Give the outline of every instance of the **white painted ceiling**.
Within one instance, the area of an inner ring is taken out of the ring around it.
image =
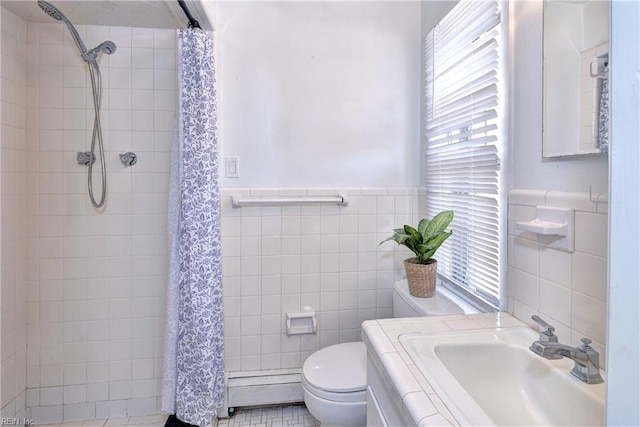
[[[187,28],[188,20],[176,0],[50,0],[50,3],[60,10],[74,25],[96,25],[119,26],[151,28]],[[40,9],[36,0],[1,0],[1,5],[27,21],[33,22],[50,23],[55,21]],[[200,16],[201,9],[195,1],[186,1],[187,5],[194,18],[199,21],[202,28],[210,30],[206,17]]]

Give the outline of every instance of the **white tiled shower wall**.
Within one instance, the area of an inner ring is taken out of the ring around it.
[[[23,417],[25,413],[26,361],[26,255],[25,240],[27,229],[26,215],[27,211],[26,186],[27,149],[26,140],[27,108],[26,92],[27,78],[27,30],[25,22],[9,12],[2,13],[2,49],[1,68],[2,86],[1,93],[2,109],[1,120],[2,132],[0,154],[2,163],[0,204],[1,204],[1,286],[0,291],[1,303],[1,399],[1,417]]]
[[[392,289],[394,281],[404,277],[402,261],[409,256],[409,251],[391,242],[379,245],[381,241],[390,236],[393,229],[416,222],[418,210],[418,188],[231,188],[222,190],[222,233],[225,315],[225,362],[227,371],[246,371],[301,367],[306,357],[319,348],[342,342],[360,340],[360,325],[363,320],[392,317]],[[348,206],[243,207],[235,209],[231,205],[231,195],[264,196],[325,196],[339,194],[348,196]],[[285,313],[302,311],[306,306],[318,312],[318,334],[286,336]]]
[[[167,265],[166,216],[171,142],[173,133],[176,95],[175,30],[167,30],[90,26],[76,26],[88,46],[92,47],[105,40],[113,40],[118,47],[114,55],[99,57],[103,80],[102,121],[106,152],[108,188],[106,208],[100,211],[93,208],[87,196],[86,167],[77,165],[75,152],[89,150],[93,120],[91,85],[88,73],[66,28],[60,24],[28,23],[27,101],[28,105],[27,135],[28,157],[27,199],[28,313],[27,395],[28,415],[38,423],[159,413],[159,404]],[[138,164],[124,169],[117,155],[128,151],[138,153]],[[99,170],[96,166],[95,186],[99,189]]]
[[[565,192],[522,190],[511,190],[509,197],[509,252],[508,291],[509,312],[526,323],[534,325],[530,315],[537,314],[556,327],[556,332],[561,342],[579,346],[581,337],[590,337],[593,341],[592,346],[599,351],[604,365],[607,323],[607,284],[608,206],[606,194],[573,193]],[[516,222],[533,220],[536,216],[536,206],[575,208],[575,251],[571,253],[542,246],[537,243],[535,234],[517,230]]]

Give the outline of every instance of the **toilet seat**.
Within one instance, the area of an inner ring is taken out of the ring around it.
[[[330,346],[313,353],[304,363],[302,371],[302,381],[303,387],[313,394],[324,399],[339,402],[360,402],[366,400],[366,345],[361,342],[349,342]]]
[[[330,401],[344,403],[366,401],[366,386],[364,389],[350,392],[333,392],[317,388],[310,384],[303,375],[302,378],[302,387],[308,392],[319,398]]]

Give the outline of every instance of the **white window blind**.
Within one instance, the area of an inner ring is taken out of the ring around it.
[[[425,39],[426,77],[426,161],[427,214],[431,217],[442,210],[453,209],[455,217],[451,227],[453,234],[436,254],[439,274],[445,281],[473,295],[494,308],[498,308],[500,303],[501,259],[501,157],[503,153],[503,89],[501,11],[499,1],[461,0]]]

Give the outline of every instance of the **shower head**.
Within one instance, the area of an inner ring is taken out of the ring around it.
[[[61,21],[68,22],[68,20],[64,14],[52,4],[46,1],[42,0],[38,0],[38,5],[43,11],[56,20]]]
[[[49,2],[42,0],[38,0],[38,6],[46,13],[54,19],[59,21],[63,21],[67,26],[82,56],[86,60],[85,56],[87,52],[86,46],[84,44],[78,33],[73,25],[63,13]]]
[[[39,0],[38,2],[38,6],[46,13],[51,17],[58,21],[63,20],[64,16],[56,7],[45,1]]]
[[[69,20],[62,12],[49,2],[42,0],[38,0],[38,5],[43,11],[56,20],[64,22],[67,26],[78,48],[83,59],[87,62],[97,65],[96,59],[98,54],[101,52],[111,54],[116,51],[116,46],[114,42],[110,41],[106,41],[100,44],[96,47],[88,51],[87,51],[86,47],[72,23]]]
[[[96,52],[94,53],[102,52],[108,54],[112,54],[116,51],[117,47],[115,43],[111,41],[105,41],[94,48],[89,52]]]

